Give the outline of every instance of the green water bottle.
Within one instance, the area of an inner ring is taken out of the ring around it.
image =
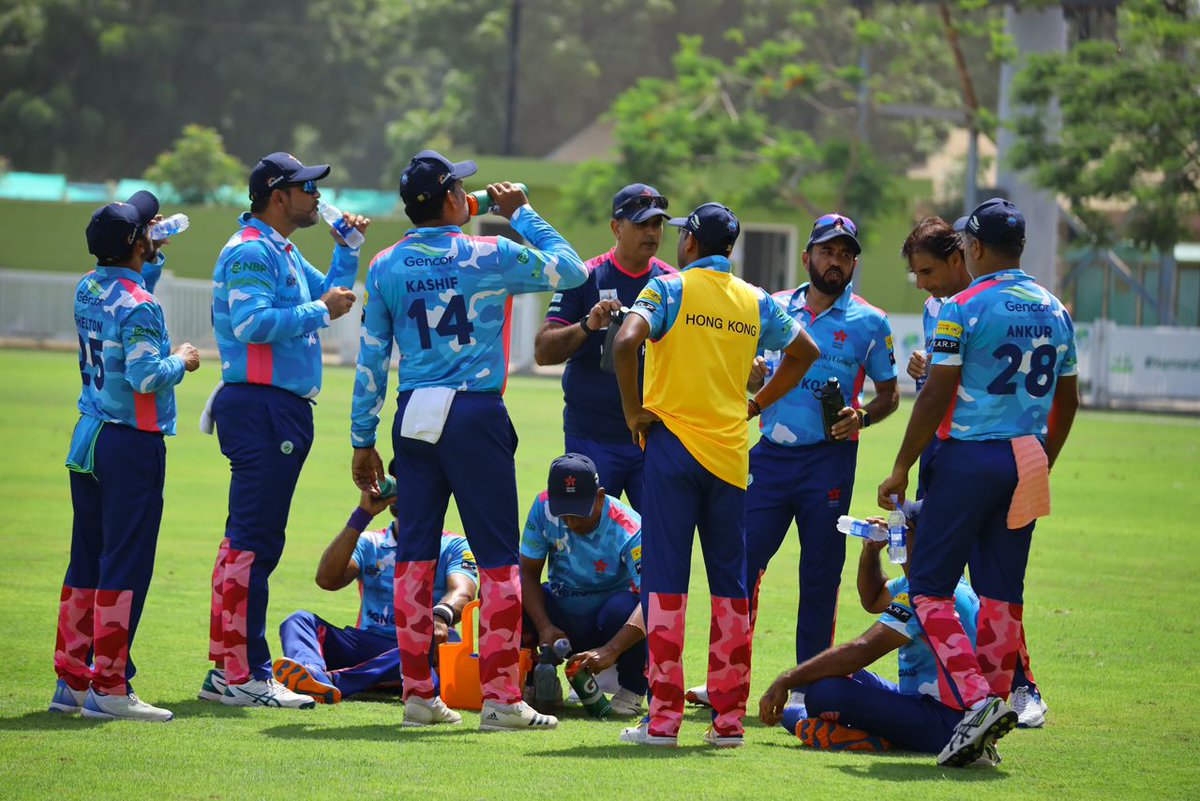
[[[491,198],[485,188],[484,190],[468,193],[467,198],[468,205],[471,216],[477,216],[489,213],[493,211],[493,204]],[[528,196],[529,192],[527,185],[520,183],[513,184]]]
[[[567,666],[565,671],[569,682],[574,689],[581,703],[591,717],[603,719],[608,717],[611,711],[611,706],[609,701],[600,690],[591,672],[581,668],[581,663],[577,662]]]

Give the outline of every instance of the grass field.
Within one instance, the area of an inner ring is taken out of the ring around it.
[[[236,709],[194,700],[206,663],[209,574],[225,516],[227,465],[213,440],[199,433],[194,422],[217,376],[211,361],[179,387],[180,434],[169,442],[166,502],[156,573],[134,651],[141,672],[135,682],[141,697],[175,710],[170,725],[103,724],[45,713],[54,682],[52,659],[57,598],[67,558],[71,519],[64,460],[79,380],[73,355],[0,350],[0,481],[4,502],[0,604],[6,618],[0,690],[0,798],[124,799],[483,798],[913,798],[1179,798],[1200,798],[1200,698],[1198,630],[1188,582],[1200,575],[1193,523],[1200,518],[1200,419],[1083,412],[1053,478],[1055,514],[1038,526],[1028,578],[1026,620],[1034,668],[1052,710],[1045,730],[1015,732],[1000,744],[1005,764],[993,771],[940,770],[927,756],[822,754],[799,748],[796,738],[748,719],[746,748],[720,752],[700,744],[706,715],[689,711],[675,753],[617,744],[621,723],[591,721],[570,710],[556,732],[522,735],[478,733],[474,714],[453,730],[404,730],[395,700],[352,702],[308,711]],[[317,558],[357,502],[349,477],[348,419],[352,371],[330,368],[316,416],[317,438],[293,505],[288,547],[273,578],[269,628],[293,611],[305,606],[332,620],[353,621],[356,592],[324,593],[312,583]],[[509,383],[508,400],[519,435],[518,475],[523,507],[542,486],[548,461],[561,449],[559,386],[552,380],[518,378]],[[798,547],[791,538],[764,583],[750,706],[792,653]],[[875,486],[890,465],[908,408],[864,435],[853,512],[871,513]],[[685,661],[689,684],[702,679],[708,618],[704,579],[696,549]],[[855,601],[852,557],[844,573],[838,637],[854,636],[870,623]],[[895,678],[891,660],[879,672]],[[459,528],[453,505],[448,527]]]

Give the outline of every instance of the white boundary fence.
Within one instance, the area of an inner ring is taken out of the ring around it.
[[[1101,321],[1077,326],[1081,390],[1085,405],[1153,409],[1200,410],[1200,329],[1156,327],[1137,328]],[[76,275],[0,269],[0,337],[70,346],[76,341],[71,291],[79,279]],[[168,270],[159,283],[156,295],[163,308],[174,343],[190,341],[203,350],[216,351],[210,319],[211,283],[205,280],[175,278]],[[533,338],[542,320],[544,296],[525,295],[514,298],[510,360],[511,372],[529,372],[533,366]],[[356,362],[361,307],[359,303],[320,334],[327,359],[344,365]],[[913,350],[923,346],[920,315],[899,314],[890,316],[902,385],[909,394],[914,388],[904,369]]]

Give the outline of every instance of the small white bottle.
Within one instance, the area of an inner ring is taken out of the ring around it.
[[[187,229],[190,223],[189,218],[184,213],[177,213],[160,221],[152,226],[149,231],[150,239],[154,241],[160,241]]]
[[[319,212],[323,218],[343,240],[349,248],[359,248],[365,240],[364,235],[357,229],[347,223],[341,210],[323,200],[318,200]]]
[[[888,550],[889,560],[894,564],[904,564],[907,560],[907,544],[906,540],[907,520],[895,495],[890,498],[897,507],[889,512],[887,519],[888,523]]]

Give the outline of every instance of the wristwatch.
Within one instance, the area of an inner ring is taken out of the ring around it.
[[[579,324],[583,331],[588,334],[594,333],[594,329],[590,328],[587,323],[589,315],[586,314],[580,319]]]
[[[861,428],[865,428],[871,426],[871,419],[868,411],[864,408],[861,407],[856,410],[861,419]]]

